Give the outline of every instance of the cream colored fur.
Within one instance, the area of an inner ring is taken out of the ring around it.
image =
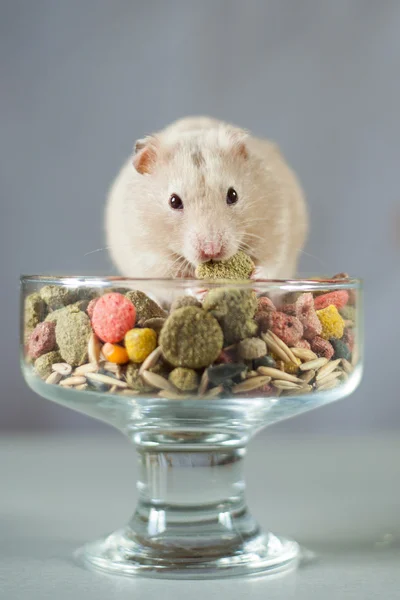
[[[112,259],[122,275],[133,277],[152,277],[191,276],[199,259],[198,249],[201,241],[222,240],[225,259],[241,248],[251,256],[257,265],[257,276],[264,278],[288,278],[295,275],[299,254],[304,245],[308,229],[308,222],[306,206],[299,182],[274,144],[252,136],[232,125],[204,117],[180,119],[154,136],[138,143],[135,161],[139,162],[143,157],[142,168],[149,172],[140,173],[134,168],[132,157],[126,162],[111,188],[106,209],[106,233]],[[170,194],[178,194],[183,201],[184,210],[171,210],[168,202]],[[226,204],[226,193],[229,187],[234,187],[239,197],[237,204],[230,206]]]

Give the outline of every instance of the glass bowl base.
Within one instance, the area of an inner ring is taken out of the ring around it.
[[[131,530],[127,528],[118,531],[104,538],[86,544],[75,553],[76,560],[86,568],[98,570],[111,574],[130,576],[142,576],[175,579],[210,579],[237,576],[262,576],[275,574],[295,569],[299,563],[300,549],[296,542],[278,537],[271,533],[258,535],[252,539],[244,542],[231,553],[210,552],[211,548],[204,548],[204,552],[181,548],[177,551],[161,552],[159,548],[150,549],[131,539]]]

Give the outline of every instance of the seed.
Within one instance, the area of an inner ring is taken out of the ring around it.
[[[297,389],[297,390],[302,388],[302,386],[296,383],[290,382],[292,381],[280,380],[272,380],[272,385],[278,389],[284,390],[291,389]]]
[[[109,393],[116,393],[118,390],[118,386],[114,384],[111,388],[110,387]]]
[[[337,383],[338,383],[337,380],[335,380],[323,384],[319,386],[317,386],[317,390],[320,391],[324,391],[329,390],[335,387],[336,387]]]
[[[58,384],[61,379],[62,379],[62,375],[60,373],[53,371],[47,378],[45,381],[47,384]]]
[[[259,367],[257,371],[262,375],[269,376],[273,379],[285,380],[290,382],[297,383],[304,383],[300,379],[292,375],[278,369],[267,367]]]
[[[209,380],[208,376],[207,369],[205,369],[201,378],[200,383],[198,390],[198,395],[202,397],[205,393],[209,384]]]
[[[333,371],[321,379],[320,380],[316,379],[317,389],[318,389],[323,385],[330,382],[335,380],[342,375],[343,371]]]
[[[285,397],[294,396],[296,396],[310,392],[314,388],[310,385],[305,385],[307,386],[304,386],[299,389],[286,390],[285,393]]]
[[[309,384],[315,376],[315,371],[311,369],[312,370],[306,371],[300,375],[300,379],[306,384]]]
[[[257,389],[267,384],[271,381],[271,377],[267,376],[256,376],[258,377],[253,377],[244,381],[233,386],[232,390],[233,394],[250,391]]]
[[[187,395],[176,393],[178,392],[173,392],[169,390],[163,389],[158,394],[159,397],[168,399],[173,400],[184,400],[189,399]]]
[[[296,364],[297,363],[296,358],[291,349],[275,334],[271,331],[270,330],[269,334],[273,339],[276,343],[277,345],[281,347],[282,351],[286,353],[291,362],[295,363]]]
[[[293,348],[291,349],[294,355],[301,360],[305,361],[309,361],[317,359],[318,357],[315,353],[308,349],[304,348]]]
[[[88,385],[86,382],[85,384],[81,384],[74,387],[74,389],[78,390],[79,391],[83,391],[88,389]]]
[[[349,375],[344,371],[341,371],[341,378],[343,382],[347,381],[349,379]]]
[[[248,379],[253,377],[258,376],[258,372],[256,371],[250,370],[252,371],[247,372],[247,374],[246,378]]]
[[[120,372],[120,367],[118,364],[107,361],[105,361],[101,366],[103,369],[112,373],[117,374]]]
[[[101,347],[101,343],[99,339],[93,331],[89,338],[88,345],[88,352],[89,362],[94,364],[98,364],[100,360]]]
[[[217,386],[208,390],[202,397],[204,399],[211,399],[216,397],[221,393],[222,393],[224,388],[222,387],[224,386],[221,385]]]
[[[271,351],[285,362],[291,362],[288,356],[287,355],[278,344],[274,341],[272,337],[268,336],[268,334],[262,333],[261,336],[263,340],[264,340]]]
[[[145,382],[157,389],[165,390],[177,394],[177,388],[169,381],[160,375],[149,371],[144,371],[141,375]]]
[[[327,375],[333,371],[334,371],[336,367],[337,367],[341,360],[342,359],[337,359],[332,361],[331,361],[326,364],[319,369],[316,376],[316,381],[320,381],[321,380]]]
[[[67,363],[54,363],[52,366],[52,371],[61,374],[62,376],[66,376],[71,374],[72,372],[72,366]]]
[[[139,375],[142,375],[144,371],[150,370],[152,368],[158,363],[160,358],[162,354],[162,348],[158,345],[146,358],[143,362],[139,370]]]
[[[308,361],[299,366],[300,371],[306,371],[311,369],[315,370],[318,369],[323,366],[328,362],[327,358],[322,357],[314,360]]]
[[[76,368],[75,369],[73,373],[75,375],[84,375],[88,373],[92,373],[97,371],[98,367],[98,366],[92,363],[87,363],[85,364],[80,366]]]
[[[82,376],[74,376],[68,378],[61,381],[59,385],[65,387],[69,387],[79,385],[86,383],[86,378]]]
[[[342,365],[345,372],[349,375],[353,372],[353,367],[349,361],[347,359],[343,358],[342,359]]]
[[[87,376],[87,380],[102,383],[113,386],[114,385],[121,388],[125,388],[127,387],[127,383],[110,376],[98,373],[88,373]]]

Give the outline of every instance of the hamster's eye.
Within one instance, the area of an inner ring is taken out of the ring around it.
[[[178,210],[182,210],[184,207],[183,208],[183,203],[181,199],[178,195],[174,194],[172,194],[169,200],[169,204],[172,209]]]
[[[239,200],[238,195],[236,191],[233,187],[230,187],[227,192],[226,199],[226,201],[228,205],[232,205],[236,203]]]

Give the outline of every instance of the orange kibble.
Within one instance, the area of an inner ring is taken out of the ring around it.
[[[102,346],[102,352],[107,361],[118,364],[124,364],[129,361],[129,357],[127,352],[125,348],[121,346],[107,342]]]

